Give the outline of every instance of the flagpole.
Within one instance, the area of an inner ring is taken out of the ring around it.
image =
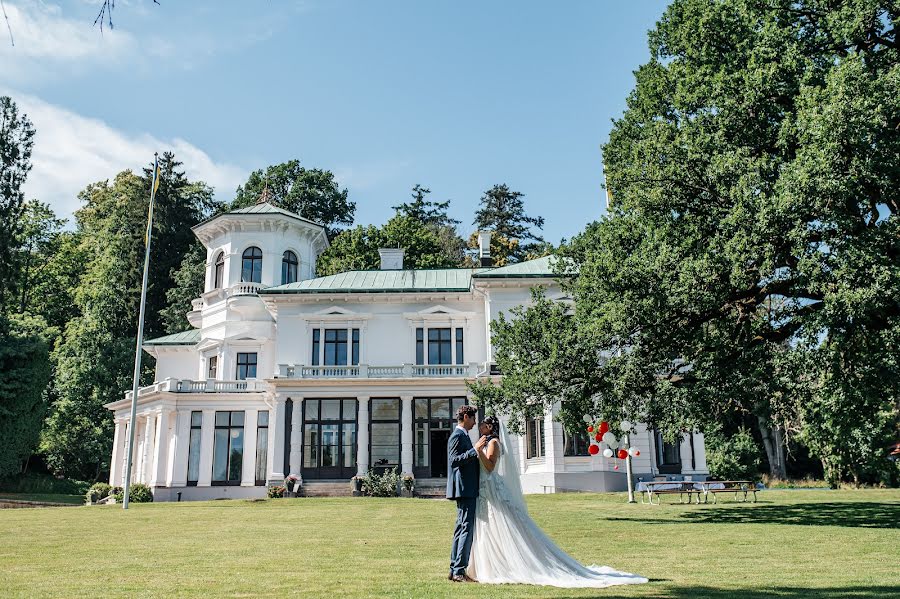
[[[123,509],[128,509],[133,460],[133,450],[135,439],[137,402],[138,398],[142,346],[146,299],[148,285],[149,265],[151,245],[152,225],[155,196],[158,184],[158,154],[154,152],[154,163],[148,219],[145,241],[145,252],[143,276],[135,354],[130,419],[128,427],[129,431],[123,499]]]

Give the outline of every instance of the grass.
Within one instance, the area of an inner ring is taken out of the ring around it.
[[[900,544],[900,490],[765,491],[757,504],[681,505],[627,505],[621,495],[567,494],[528,497],[533,518],[565,549],[582,562],[602,564],[650,577],[650,584],[601,590],[459,584],[446,581],[454,505],[442,500],[348,498],[135,504],[125,513],[120,506],[0,510],[0,588],[3,596],[205,596],[552,597],[763,598],[867,598],[900,596],[897,561]]]

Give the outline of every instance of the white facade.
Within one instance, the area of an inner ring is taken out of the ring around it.
[[[437,485],[446,473],[446,439],[452,429],[451,410],[470,399],[466,381],[491,376],[490,320],[530,301],[530,288],[539,285],[559,296],[546,259],[499,269],[402,270],[398,268],[314,278],[315,260],[328,244],[322,227],[264,203],[198,224],[194,231],[208,249],[206,288],[187,317],[195,330],[147,342],[144,349],[156,357],[156,383],[139,391],[133,479],[152,486],[156,500],[265,496],[267,483],[280,484],[289,473],[305,480],[346,480],[371,468],[396,468]],[[515,439],[525,492],[539,493],[572,490],[624,490],[624,462],[583,455],[586,441],[568,453],[562,427],[549,412],[540,424],[529,424],[529,434]],[[634,460],[635,480],[671,473],[702,478],[707,474],[702,434],[686,435],[680,447],[664,447],[640,425],[631,443],[642,451]],[[106,406],[114,412],[116,425],[110,484],[122,485],[131,393]],[[386,267],[403,265],[396,249],[381,256]]]

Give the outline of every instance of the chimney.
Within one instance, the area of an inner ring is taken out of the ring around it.
[[[381,248],[378,250],[380,258],[380,270],[402,270],[403,268],[404,256],[405,250],[402,248]]]
[[[486,268],[493,266],[493,259],[490,254],[490,244],[492,232],[490,231],[478,231],[479,251],[479,265]]]

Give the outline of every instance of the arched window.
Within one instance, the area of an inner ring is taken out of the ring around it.
[[[298,278],[298,260],[296,254],[289,250],[284,252],[282,262],[282,284],[295,283]]]
[[[224,281],[224,252],[219,252],[214,263],[214,288],[219,289],[223,287]]]
[[[261,283],[262,253],[258,247],[249,247],[243,252],[242,259],[242,265],[241,282],[248,282]]]

